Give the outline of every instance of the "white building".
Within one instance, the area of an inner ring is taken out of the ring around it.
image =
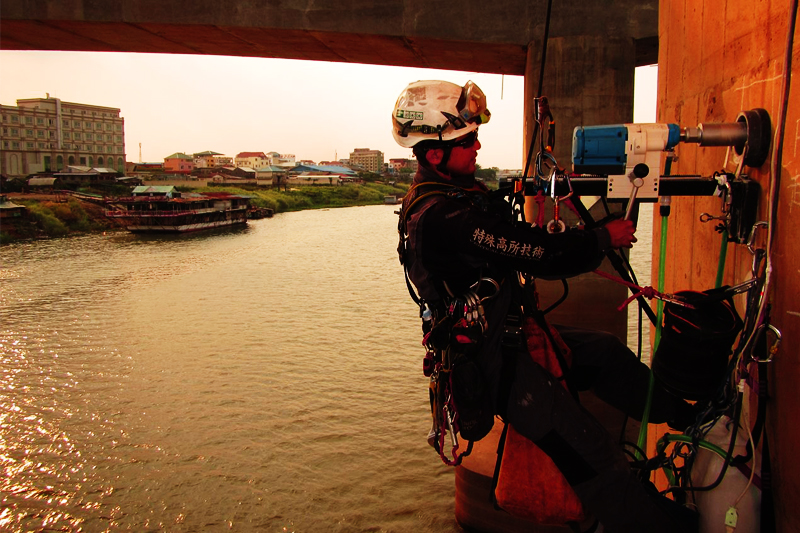
[[[120,115],[120,109],[79,103],[63,102],[57,98],[51,98],[48,93],[47,98],[17,99],[17,106],[0,105],[0,173],[10,177],[22,177],[39,172],[58,172],[69,166],[107,167],[124,174],[125,168],[124,119]]]
[[[263,152],[241,152],[235,156],[234,161],[235,166],[245,168],[257,169],[270,164],[269,157]]]

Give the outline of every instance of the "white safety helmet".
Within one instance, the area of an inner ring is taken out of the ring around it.
[[[486,106],[486,97],[479,87],[470,80],[462,87],[450,82],[434,80],[414,82],[407,86],[397,100],[392,117],[392,133],[397,143],[406,148],[411,148],[421,141],[450,141],[461,137],[477,129],[479,125],[489,121],[491,114]]]

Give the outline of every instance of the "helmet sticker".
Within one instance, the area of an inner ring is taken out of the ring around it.
[[[398,109],[396,111],[396,118],[404,118],[414,120],[423,120],[423,112]]]
[[[423,101],[427,99],[427,92],[426,87],[412,87],[407,89],[406,96],[408,103],[412,105],[419,101]]]

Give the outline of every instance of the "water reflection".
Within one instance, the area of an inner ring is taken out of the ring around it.
[[[0,401],[1,529],[12,531],[51,529],[94,531],[197,531],[216,530],[357,531],[370,530],[454,531],[452,474],[426,446],[428,411],[425,384],[419,368],[418,323],[396,260],[396,218],[391,205],[286,214],[254,222],[239,230],[156,238],[120,233],[5,246],[0,251]]]

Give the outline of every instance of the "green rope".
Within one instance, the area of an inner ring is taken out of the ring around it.
[[[657,442],[657,456],[665,451],[670,442],[681,442],[689,444],[695,444],[700,448],[708,450],[715,453],[725,461],[732,462],[732,458],[728,458],[728,454],[725,450],[714,444],[704,440],[700,440],[695,442],[691,436],[667,433]],[[664,467],[663,471],[668,479],[670,486],[676,486],[676,481],[670,469]]]
[[[655,379],[652,371],[650,369],[647,399],[643,413],[637,444],[637,450],[645,451],[647,442],[647,429],[652,403],[653,392],[655,384]],[[663,294],[665,281],[665,270],[668,220],[668,216],[661,216],[661,230],[660,253],[658,275],[658,284],[657,291]],[[657,316],[654,348],[652,353],[654,354],[657,350],[661,335],[661,328],[663,317],[663,300],[657,300]]]
[[[723,281],[725,266],[727,250],[728,238],[728,232],[726,228],[722,233],[722,240],[720,249],[720,253],[717,272],[715,284],[715,288],[721,287]]]

